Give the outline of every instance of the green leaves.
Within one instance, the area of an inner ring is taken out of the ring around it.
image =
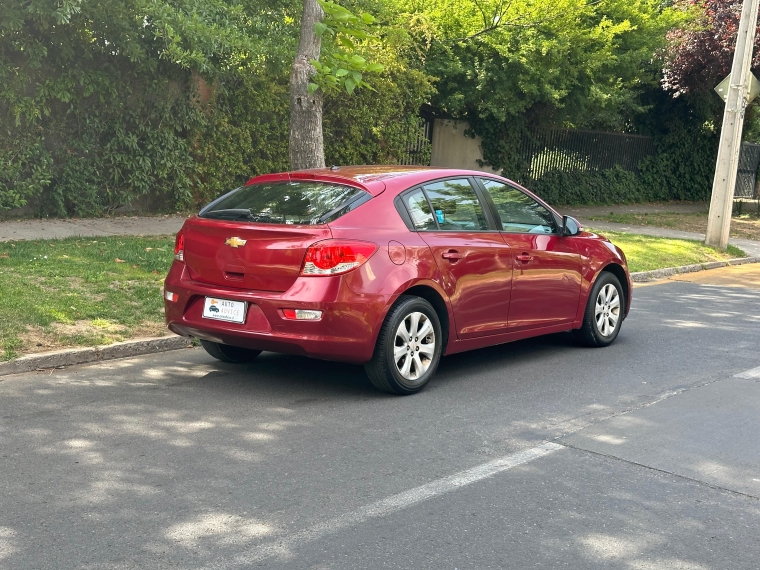
[[[381,43],[381,39],[372,32],[376,19],[369,13],[354,14],[346,8],[332,1],[318,0],[325,13],[324,22],[315,24],[315,31],[323,40],[322,63],[311,61],[317,73],[309,87],[309,93],[313,94],[318,88],[328,93],[343,90],[350,95],[358,88],[372,88],[364,79],[365,74],[380,74],[385,70],[384,66],[376,62],[370,64],[362,54],[366,54]],[[326,42],[329,37],[333,42]]]
[[[264,8],[258,2],[215,0],[5,0],[0,3],[0,132],[0,210],[25,206],[35,215],[100,215],[144,195],[151,195],[151,202],[161,208],[181,208],[203,195],[199,185],[205,159],[216,165],[218,157],[199,157],[202,131],[223,122],[223,113],[216,113],[213,100],[249,72],[284,60],[295,38],[283,12],[285,1],[273,0]],[[208,103],[203,109],[193,94],[199,86],[206,86]],[[238,146],[251,148],[250,133]],[[245,169],[249,171],[254,161],[248,159]],[[278,147],[267,140],[269,149]]]
[[[317,36],[321,38],[328,29],[327,25],[321,22],[317,22],[314,26]]]
[[[509,137],[529,127],[562,126],[609,130],[629,130],[647,110],[647,105],[660,89],[658,58],[668,32],[684,13],[661,0],[509,0],[427,0],[416,2],[391,0],[404,20],[426,72],[437,78],[432,105],[451,117],[467,120],[475,132],[483,138],[483,148],[488,165],[519,172],[519,165],[512,162],[514,140]]]
[[[194,207],[240,184],[253,174],[285,170],[288,163],[288,78],[299,30],[300,0],[0,0],[0,210],[24,206],[34,215],[102,215],[130,203],[149,204],[150,210],[165,212]],[[378,4],[364,1],[325,5],[328,13],[321,31],[324,49],[308,91],[330,92],[324,112],[325,140],[328,163],[398,162],[410,142],[420,138],[414,120],[421,104],[430,100],[432,86],[413,55],[397,39],[401,33],[385,0]],[[370,6],[381,11],[372,16],[361,11]]]

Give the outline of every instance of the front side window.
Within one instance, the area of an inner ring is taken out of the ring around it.
[[[432,205],[434,214],[438,223],[440,230],[451,231],[481,231],[489,229],[485,214],[478,198],[467,179],[451,179],[428,184],[423,187]]]
[[[279,182],[256,184],[239,188],[206,207],[200,212],[199,217],[258,223],[277,224],[312,225],[322,224],[335,220],[372,197],[367,192],[350,186],[314,181]]]
[[[549,210],[521,191],[509,185],[494,180],[480,179],[494,202],[499,215],[503,231],[511,233],[526,233],[549,234],[555,233],[554,218]]]

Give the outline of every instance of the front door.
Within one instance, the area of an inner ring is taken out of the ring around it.
[[[421,237],[430,247],[442,276],[443,286],[452,303],[458,339],[471,338],[506,332],[512,274],[511,252],[498,231],[490,227],[482,205],[467,178],[457,178],[430,183],[403,197]]]
[[[574,238],[559,235],[554,216],[548,209],[519,189],[496,180],[481,179],[497,210],[502,226],[502,237],[514,254],[512,292],[508,321],[509,331],[537,328],[573,322],[577,316],[581,287],[581,259]]]

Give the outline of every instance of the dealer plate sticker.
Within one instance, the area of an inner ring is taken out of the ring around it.
[[[244,323],[246,314],[247,303],[216,298],[206,297],[203,312],[203,317],[206,318],[219,320],[238,323]]]

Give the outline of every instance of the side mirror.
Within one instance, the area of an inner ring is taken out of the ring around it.
[[[582,225],[574,218],[570,216],[563,216],[563,220],[562,233],[563,236],[574,236],[579,234],[583,229]]]

